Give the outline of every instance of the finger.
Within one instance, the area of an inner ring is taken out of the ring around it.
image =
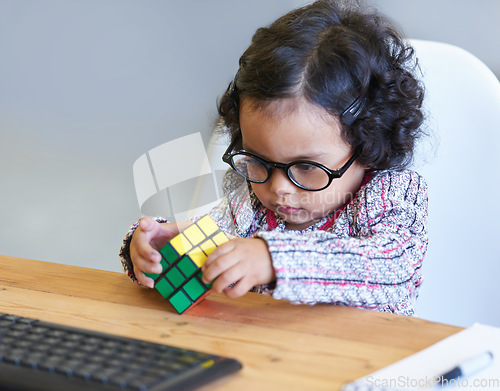
[[[229,253],[234,250],[234,243],[228,242],[226,242],[216,248],[210,253],[205,262],[202,268],[202,271],[206,270],[208,267],[221,257]]]
[[[147,286],[151,288],[154,287],[154,280],[150,277],[144,274],[146,273],[157,274],[157,275],[162,273],[162,266],[160,263],[145,261],[143,260],[134,265],[134,270],[136,277],[141,284]]]
[[[146,216],[144,217],[143,217],[139,220],[139,224],[138,228],[143,231],[146,232],[152,231],[154,228],[156,221],[150,217]]]
[[[165,241],[169,239],[179,232],[179,230],[176,224],[168,223],[160,223],[150,217],[143,217],[139,220],[139,224],[133,236],[140,236],[141,238],[149,243],[156,239],[161,239]]]
[[[132,262],[141,269],[145,270],[145,268],[149,263],[158,264],[161,260],[161,254],[152,247],[146,242],[139,239],[135,241],[135,243],[131,244],[130,254]]]
[[[148,243],[139,243],[136,247],[134,252],[136,256],[149,262],[153,262],[158,263],[161,261],[161,254]],[[132,256],[132,251],[131,254]]]
[[[238,263],[238,259],[234,256],[234,252],[228,250],[227,252],[220,254],[212,259],[207,266],[207,261],[202,268],[202,278],[205,283],[212,283],[216,279],[222,274],[231,268]]]
[[[242,296],[249,292],[250,290],[253,286],[250,281],[250,280],[244,277],[243,278],[236,282],[235,284],[224,289],[223,293],[227,296],[231,298],[237,298]]]
[[[134,233],[130,247],[130,256],[134,267],[134,271],[139,281],[148,287],[152,284],[146,282],[147,277],[139,278],[143,271],[144,272],[156,273],[161,272],[159,263],[161,260],[161,256],[149,243],[149,239],[148,237],[157,221],[147,218],[143,218],[139,223],[139,227]]]
[[[162,267],[159,261],[141,258],[139,257],[134,260],[134,267],[144,272],[156,274],[160,274],[162,271]]]
[[[236,265],[226,270],[215,278],[212,285],[212,290],[216,292],[216,293],[220,293],[224,292],[229,289],[233,289],[229,287],[231,287],[239,282],[244,276],[242,273],[241,268],[237,265]]]
[[[136,273],[136,277],[140,284],[146,287],[150,288],[154,288],[154,280],[146,276],[143,272],[139,271],[137,272]]]

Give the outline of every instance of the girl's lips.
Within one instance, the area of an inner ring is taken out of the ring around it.
[[[287,215],[291,215],[299,213],[301,209],[300,208],[296,208],[284,205],[280,205],[276,207],[276,211],[279,213],[282,213]]]

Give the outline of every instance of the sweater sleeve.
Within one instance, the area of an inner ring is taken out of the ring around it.
[[[344,210],[337,220],[331,232],[318,231],[306,233],[288,232],[261,232],[256,235],[267,241],[277,278],[272,297],[298,303],[328,303],[398,312],[398,303],[415,301],[421,281],[420,269],[427,247],[426,219],[427,215],[427,186],[419,175],[410,171],[378,173],[371,181]]]

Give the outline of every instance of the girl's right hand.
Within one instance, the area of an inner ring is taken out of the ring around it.
[[[160,223],[149,217],[144,217],[139,220],[139,225],[133,234],[130,245],[130,255],[134,268],[134,272],[137,279],[142,285],[152,288],[154,287],[154,281],[143,273],[145,272],[159,274],[163,271],[160,264],[161,258],[159,251],[168,241],[191,224],[190,222],[174,223]]]

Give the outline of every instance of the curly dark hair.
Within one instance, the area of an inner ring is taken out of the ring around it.
[[[374,11],[362,11],[359,4],[328,0],[320,0],[282,16],[268,27],[258,29],[252,39],[252,43],[240,58],[240,66],[236,77],[218,103],[218,113],[234,139],[239,132],[239,120],[240,98],[247,97],[263,106],[272,101],[287,98],[304,98],[311,103],[321,106],[328,112],[341,118],[344,111],[357,100],[363,104],[355,122],[343,121],[342,138],[354,148],[362,151],[357,161],[372,170],[401,169],[411,163],[416,140],[422,131],[423,114],[421,109],[424,92],[421,84],[413,74],[417,66],[413,50],[386,18]]]

